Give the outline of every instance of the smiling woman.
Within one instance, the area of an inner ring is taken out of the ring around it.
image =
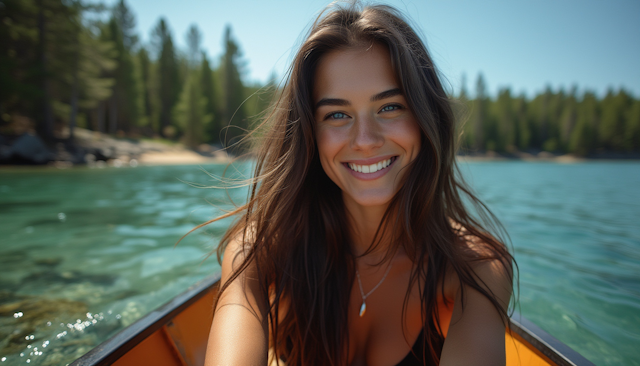
[[[289,365],[497,365],[505,363],[505,328],[508,323],[507,310],[512,291],[513,259],[492,228],[496,221],[476,221],[465,208],[462,195],[477,208],[482,217],[492,217],[456,175],[454,118],[448,99],[429,54],[419,37],[394,9],[383,6],[330,8],[316,21],[297,54],[282,92],[262,126],[267,131],[257,145],[254,177],[248,203],[229,214],[241,217],[226,233],[217,252],[222,263],[221,286],[208,342],[207,364],[261,364],[283,362]]]
[[[421,140],[419,127],[400,89],[392,68],[388,51],[381,45],[375,44],[329,53],[320,60],[315,77],[314,99],[316,103],[316,136],[318,152],[323,169],[328,176],[342,191],[345,205],[384,206],[389,203],[400,187],[401,174],[417,155],[420,149]]]

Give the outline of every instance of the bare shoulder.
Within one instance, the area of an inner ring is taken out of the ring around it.
[[[234,272],[240,268],[252,250],[252,242],[253,236],[251,230],[243,229],[230,240],[225,249],[221,265],[222,266],[221,281],[224,284]]]
[[[205,365],[230,364],[266,364],[268,345],[267,322],[266,312],[267,306],[261,292],[260,281],[256,275],[255,267],[250,259],[252,248],[250,236],[242,232],[235,236],[228,244],[223,255],[221,280],[224,290],[218,299],[210,332]]]
[[[466,262],[466,269],[458,273],[452,270],[449,290],[455,299],[450,326],[442,352],[441,365],[503,365],[505,361],[505,345],[504,341],[506,321],[505,317],[512,293],[512,267],[511,258],[503,244],[496,241],[488,243],[479,236],[471,234],[462,228],[458,232],[461,240],[457,243],[463,251],[462,260]]]
[[[504,307],[506,310],[511,295],[513,279],[513,267],[512,258],[504,244],[496,240],[490,243],[484,240],[480,237],[472,234],[460,224],[451,220],[452,227],[458,236],[459,240],[456,244],[463,255],[464,260],[468,263],[471,270],[471,274],[481,287],[497,296],[497,300],[506,300]],[[447,275],[448,293],[452,295],[460,290],[461,282],[455,270],[449,268]]]

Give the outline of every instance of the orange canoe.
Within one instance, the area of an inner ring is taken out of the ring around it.
[[[213,301],[216,294],[219,275],[203,280],[186,291],[115,335],[72,363],[71,366],[86,366],[109,365],[123,366],[144,365],[167,366],[203,366],[209,330],[213,314]],[[506,353],[508,366],[595,366],[591,362],[517,313],[511,319],[511,331],[506,333]]]

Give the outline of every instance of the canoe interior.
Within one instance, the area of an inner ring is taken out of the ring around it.
[[[150,364],[161,366],[202,366],[204,362],[209,330],[213,315],[213,302],[216,295],[219,276],[214,276],[199,283],[150,314],[136,322],[74,362],[72,366],[86,366],[109,365],[124,366]],[[568,347],[538,328],[519,314],[514,314],[511,323],[511,330],[506,332],[505,341],[507,366],[592,366],[593,364]]]

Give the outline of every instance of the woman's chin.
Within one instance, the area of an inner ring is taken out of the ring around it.
[[[353,195],[343,191],[343,197],[345,201],[351,201],[351,205],[352,204],[363,207],[386,207],[391,201],[395,192],[390,192],[386,190],[381,191],[377,190],[374,192],[359,192]]]

